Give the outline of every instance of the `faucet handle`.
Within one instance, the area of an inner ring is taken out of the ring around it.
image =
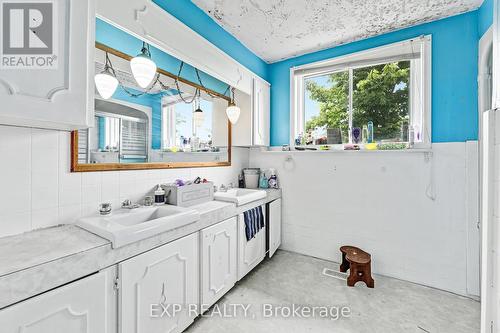
[[[100,215],[108,215],[110,214],[112,210],[112,206],[111,203],[102,203],[99,205],[99,209]]]

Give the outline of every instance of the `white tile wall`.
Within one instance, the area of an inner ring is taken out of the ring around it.
[[[231,167],[213,168],[175,169],[134,171],[83,173],[70,173],[70,134],[65,132],[4,126],[0,126],[0,154],[2,162],[0,164],[0,237],[17,234],[35,229],[62,224],[72,223],[79,217],[96,211],[100,202],[110,202],[117,208],[124,199],[140,200],[159,183],[169,182],[179,178],[191,179],[197,176],[211,180],[218,184],[222,183],[237,182],[237,176],[241,169],[248,166],[249,154],[247,148],[233,148],[233,162]]]
[[[461,143],[434,144],[432,161],[426,161],[423,153],[407,153],[395,152],[355,153],[261,152],[253,149],[250,154],[250,166],[265,168],[276,167],[283,190],[283,249],[330,260],[340,261],[339,246],[344,245],[354,245],[365,249],[373,255],[374,272],[459,293],[466,294],[467,269],[467,223],[478,223],[467,220],[466,143]],[[292,156],[292,161],[286,162],[287,156]],[[430,199],[433,193],[436,200]]]

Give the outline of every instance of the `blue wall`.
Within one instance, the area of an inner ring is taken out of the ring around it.
[[[235,59],[271,83],[271,145],[279,145],[288,143],[289,139],[290,86],[289,71],[291,67],[335,57],[430,33],[433,39],[433,73],[432,110],[433,121],[432,142],[453,142],[477,139],[478,120],[477,115],[477,64],[478,40],[491,25],[493,20],[493,0],[485,0],[482,6],[476,11],[429,23],[408,28],[352,43],[290,59],[268,65],[222,28],[200,9],[189,0],[154,0],[158,5]],[[134,56],[140,48],[139,41],[117,29],[113,30],[103,22],[98,20],[97,25],[97,40]],[[158,65],[167,70],[175,72],[178,67],[178,60],[172,57],[159,60]],[[185,78],[195,81],[194,72],[188,65]],[[215,81],[213,89],[219,91],[224,89],[224,83]],[[153,56],[157,59],[159,50],[153,50]]]
[[[477,82],[478,32],[478,11],[464,14],[417,26],[412,27],[313,53],[271,64],[269,70],[269,78],[271,85],[271,145],[289,144],[290,128],[290,68],[296,66],[339,56],[427,34],[432,34],[432,142],[458,142],[468,140],[476,140],[478,135],[477,96]]]
[[[489,28],[492,24],[493,22],[494,4],[494,0],[484,0],[483,4],[481,6],[478,10],[478,24],[479,36],[482,36]]]
[[[220,26],[208,15],[189,0],[154,0],[154,2],[203,37],[236,60],[258,75],[267,80],[268,78],[268,64],[258,57],[247,48],[238,40],[226,31]]]

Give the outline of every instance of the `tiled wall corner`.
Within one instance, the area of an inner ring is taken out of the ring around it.
[[[8,163],[0,163],[0,237],[8,236],[46,227],[74,223],[79,217],[97,212],[99,202],[110,202],[116,209],[124,199],[140,201],[153,190],[156,184],[170,182],[179,179],[191,179],[199,176],[213,181],[217,184],[236,183],[238,174],[242,168],[248,166],[250,152],[245,148],[233,148],[233,163],[232,167],[210,168],[177,169],[83,173],[70,173],[70,133],[57,131],[4,126],[0,126],[0,154]]]

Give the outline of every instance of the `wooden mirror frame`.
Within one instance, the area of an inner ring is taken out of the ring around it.
[[[232,125],[228,119],[228,160],[221,162],[160,162],[138,163],[110,163],[78,164],[78,131],[71,132],[71,172],[93,172],[106,171],[129,170],[169,169],[174,168],[189,168],[212,167],[218,167],[231,166],[232,136]],[[230,102],[232,98],[214,91],[159,68],[158,67],[157,72],[162,75],[172,78],[206,92],[212,95],[226,100]],[[96,42],[95,47],[103,51],[107,52],[125,60],[130,61],[133,57],[100,43]]]

